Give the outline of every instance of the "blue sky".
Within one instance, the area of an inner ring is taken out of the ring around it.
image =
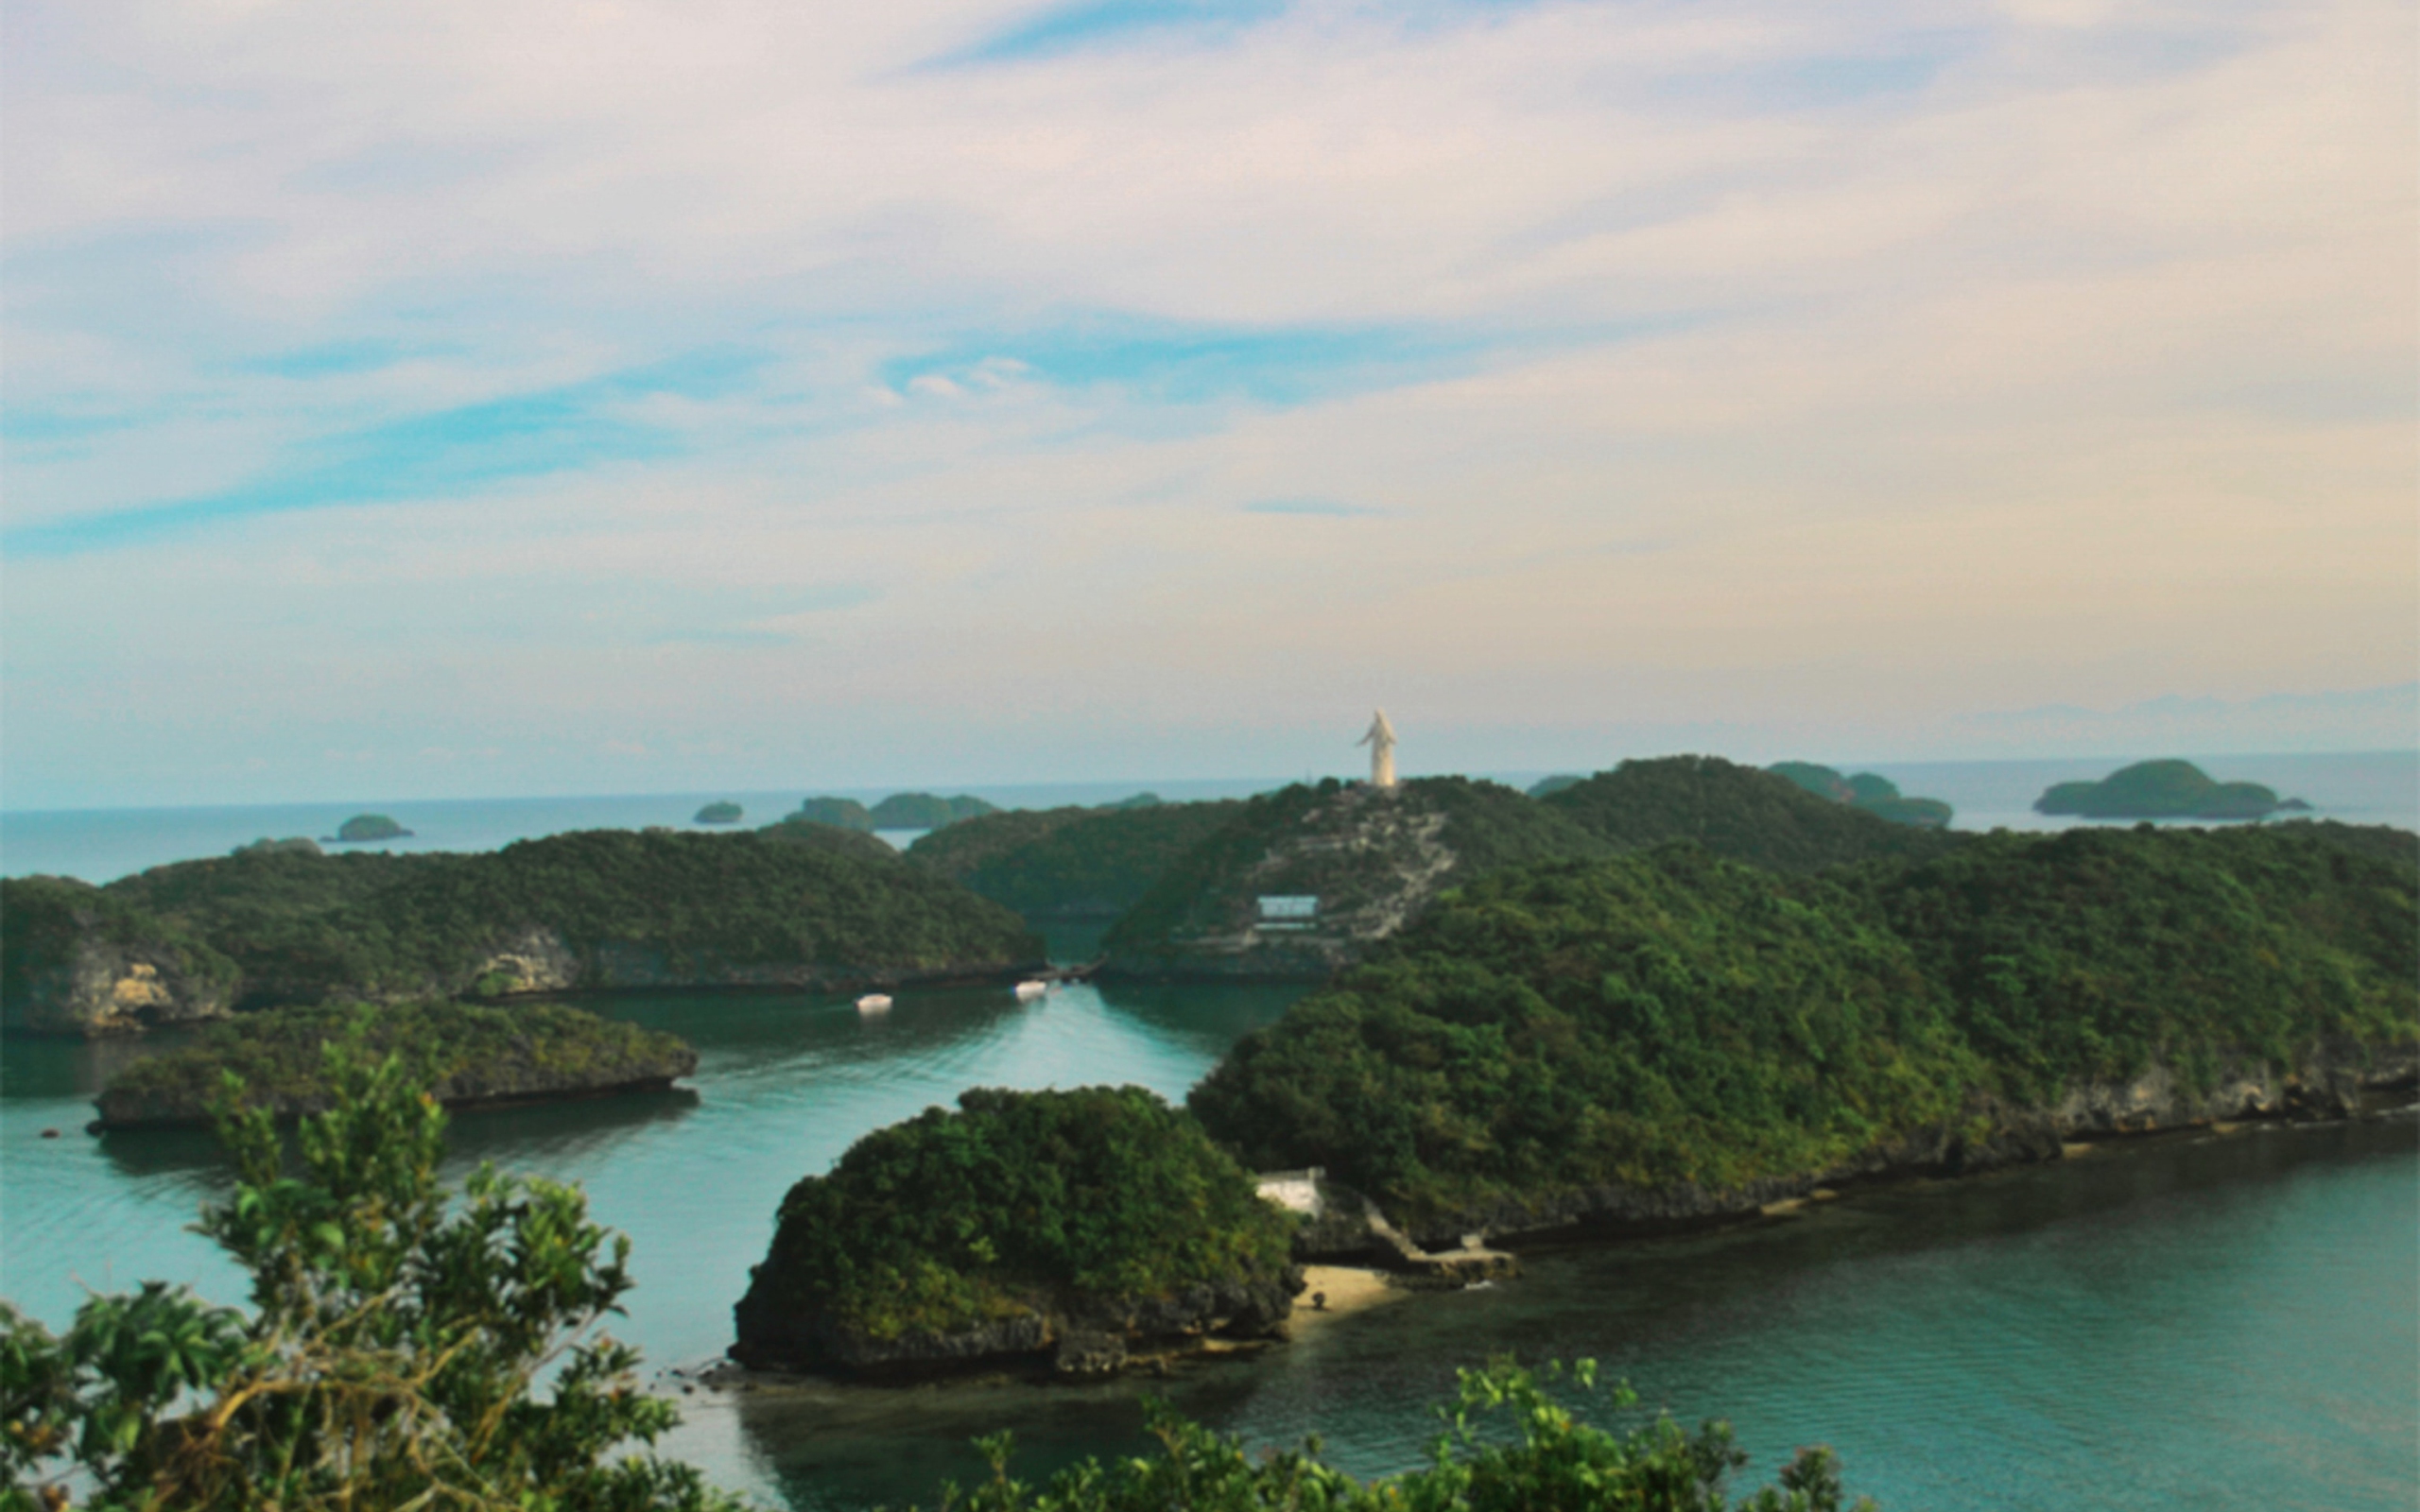
[[[0,230],[0,801],[8,807],[1344,770],[1370,704],[1388,704],[1413,768],[1581,766],[1691,745],[1750,756],[2041,754],[2184,739],[2187,707],[2216,749],[2337,749],[2419,742],[2420,512],[2413,509],[2415,74],[2408,4],[2114,4],[1261,3],[623,6],[603,17],[568,2],[220,8],[91,1],[7,11]]]

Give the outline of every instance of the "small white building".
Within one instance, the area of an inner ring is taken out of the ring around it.
[[[1320,899],[1316,896],[1295,895],[1262,895],[1257,898],[1256,927],[1262,930],[1308,930],[1316,925]]]

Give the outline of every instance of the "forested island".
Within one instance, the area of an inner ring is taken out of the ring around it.
[[[295,1003],[473,998],[686,986],[753,986],[841,991],[862,984],[1009,975],[1040,962],[1042,944],[1013,913],[908,861],[877,838],[810,825],[727,834],[593,831],[516,843],[492,854],[322,854],[247,849],[228,857],[165,866],[100,887],[51,877],[0,881],[0,936],[7,949],[0,1001],[12,1028],[92,1034]]]
[[[921,792],[892,794],[870,809],[856,799],[827,796],[808,798],[782,823],[816,824],[870,833],[876,830],[938,829],[999,811],[985,799],[963,794],[948,798]]]
[[[2115,819],[2167,819],[2241,820],[2265,818],[2273,814],[2308,812],[2309,805],[2297,799],[2281,799],[2272,788],[2249,782],[2218,782],[2188,761],[2160,760],[2129,765],[2099,782],[2075,782],[2053,784],[2035,802],[2034,809],[2046,815]]]
[[[733,801],[724,800],[706,803],[694,816],[693,822],[701,825],[727,825],[739,823],[745,814],[742,805]]]
[[[783,1201],[770,1251],[737,1307],[735,1357],[753,1366],[782,1366],[894,1380],[959,1370],[1031,1364],[1062,1376],[1114,1373],[1139,1355],[1193,1349],[1207,1336],[1263,1337],[1285,1320],[1302,1279],[1288,1257],[1292,1218],[1259,1199],[1252,1177],[1190,1118],[1142,1088],[1031,1092],[968,1091],[954,1110],[936,1109],[860,1139],[826,1175],[803,1178]]]
[[[241,1101],[282,1119],[327,1110],[337,1096],[324,1049],[330,1042],[353,1042],[370,1055],[396,1057],[403,1074],[448,1108],[661,1090],[696,1070],[697,1054],[679,1039],[550,1003],[501,1007],[427,1001],[372,1007],[357,1005],[279,1008],[212,1025],[194,1045],[137,1060],[114,1077],[95,1101],[101,1128],[205,1125],[229,1074],[242,1082]]]
[[[1666,1221],[1736,1212],[1845,1178],[2057,1159],[2066,1138],[2235,1117],[2352,1111],[2373,1086],[2409,1087],[2420,1063],[2420,877],[2409,834],[2340,836],[2338,826],[2243,833],[2077,833],[1979,837],[1927,860],[1867,862],[1811,878],[1724,860],[1697,846],[1507,869],[1459,889],[1358,967],[1240,1043],[1188,1101],[1207,1128],[1253,1166],[1323,1165],[1418,1235]]]
[[[348,818],[330,840],[345,843],[368,842],[412,836],[412,833],[389,816],[376,814],[363,814]]]
[[[1952,806],[1939,799],[1903,796],[1893,782],[1868,771],[1846,777],[1833,767],[1795,761],[1775,764],[1767,770],[1789,780],[1820,798],[1858,808],[1890,821],[1927,828],[1946,828],[1955,815]]]

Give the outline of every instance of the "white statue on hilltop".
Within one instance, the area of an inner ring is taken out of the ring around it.
[[[1371,729],[1357,744],[1368,744],[1372,748],[1372,763],[1371,786],[1382,789],[1393,788],[1397,782],[1393,755],[1397,737],[1384,711],[1376,710]]]

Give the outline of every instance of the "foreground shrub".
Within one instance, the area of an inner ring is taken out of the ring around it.
[[[1583,1424],[1530,1372],[1501,1359],[1480,1370],[1458,1372],[1460,1389],[1426,1468],[1365,1483],[1321,1461],[1316,1438],[1300,1451],[1252,1456],[1238,1439],[1219,1435],[1154,1403],[1150,1427],[1162,1447],[1158,1455],[1074,1466],[1040,1487],[1015,1480],[1007,1471],[1012,1446],[1007,1435],[977,1442],[994,1468],[992,1478],[970,1492],[945,1486],[940,1512],[1156,1512],[1179,1508],[1216,1512],[1841,1512],[1844,1496],[1838,1459],[1827,1448],[1803,1449],[1771,1486],[1734,1503],[1723,1488],[1727,1477],[1748,1462],[1726,1423],[1708,1422],[1691,1435],[1666,1416],[1624,1435]],[[1594,1386],[1594,1362],[1581,1361],[1572,1373],[1583,1387]],[[1638,1400],[1626,1386],[1616,1386],[1610,1402],[1619,1410]],[[1852,1512],[1873,1512],[1875,1503],[1860,1498]]]
[[[617,1450],[650,1444],[678,1419],[672,1406],[638,1387],[639,1352],[597,1331],[629,1288],[628,1240],[590,1222],[579,1188],[478,1169],[457,1198],[437,1182],[446,1116],[394,1057],[373,1061],[355,1042],[326,1049],[336,1105],[301,1125],[301,1175],[290,1177],[269,1110],[241,1102],[242,1082],[227,1080],[217,1126],[241,1173],[231,1199],[204,1208],[200,1227],[251,1275],[253,1312],[213,1306],[182,1288],[149,1281],[136,1295],[93,1297],[61,1338],[0,1302],[0,1509],[67,1506],[72,1484],[96,1507],[118,1512],[441,1508],[471,1512],[699,1512],[734,1505],[687,1466]]]

